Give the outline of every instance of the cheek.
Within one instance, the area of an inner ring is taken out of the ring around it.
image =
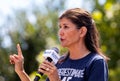
[[[75,41],[79,40],[79,34],[76,32],[72,32],[66,35],[69,35],[67,36],[70,41]]]
[[[71,38],[73,38],[76,37],[74,38],[78,37],[78,32],[76,31],[69,31],[71,32],[67,32],[67,35]]]
[[[68,33],[69,38],[74,38],[75,34],[74,36],[74,33],[70,33],[69,35]]]

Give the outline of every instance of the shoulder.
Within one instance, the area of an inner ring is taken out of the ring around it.
[[[92,56],[91,64],[89,64],[93,67],[94,67],[105,66],[103,67],[107,66],[107,63],[105,59],[104,60],[104,56],[103,58],[100,54],[94,53],[93,58]]]
[[[89,67],[93,66],[91,67],[96,66],[96,67],[99,66],[106,66],[107,64],[106,60],[103,58],[105,57],[103,57],[99,54],[95,53],[91,53],[90,57],[87,63],[87,67]]]
[[[96,61],[99,60],[104,60],[105,61],[104,57],[101,55],[97,53],[91,53],[91,56],[90,56],[92,60]]]
[[[104,56],[103,58],[100,54],[94,53],[92,56],[92,58],[88,63],[86,66],[87,66],[87,71],[89,72],[91,72],[102,71],[100,72],[104,71],[102,72],[106,71],[107,72],[108,67],[107,63],[104,58]]]
[[[106,62],[104,58],[105,57],[103,57],[99,54],[96,53],[93,58],[93,62]]]
[[[98,81],[99,80],[99,81],[107,81],[107,80],[105,80],[106,79],[108,78],[108,66],[107,66],[107,62],[105,60],[104,57],[101,56],[101,55],[96,53],[92,55],[92,59],[91,59],[91,62],[89,62],[89,64],[87,65],[86,72],[85,74],[88,80],[89,79],[89,81],[93,81],[94,80],[94,81]],[[100,75],[101,74],[101,75]],[[104,80],[103,79],[104,79]]]

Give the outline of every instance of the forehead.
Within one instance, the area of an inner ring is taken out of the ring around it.
[[[62,24],[73,24],[70,19],[66,18],[59,19],[59,23],[58,21],[59,25]]]

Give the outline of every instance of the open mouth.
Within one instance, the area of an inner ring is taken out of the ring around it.
[[[61,42],[65,40],[66,39],[60,38],[60,40]]]

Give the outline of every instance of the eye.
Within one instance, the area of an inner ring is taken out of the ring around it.
[[[68,29],[69,27],[68,26],[64,26],[64,29]]]

